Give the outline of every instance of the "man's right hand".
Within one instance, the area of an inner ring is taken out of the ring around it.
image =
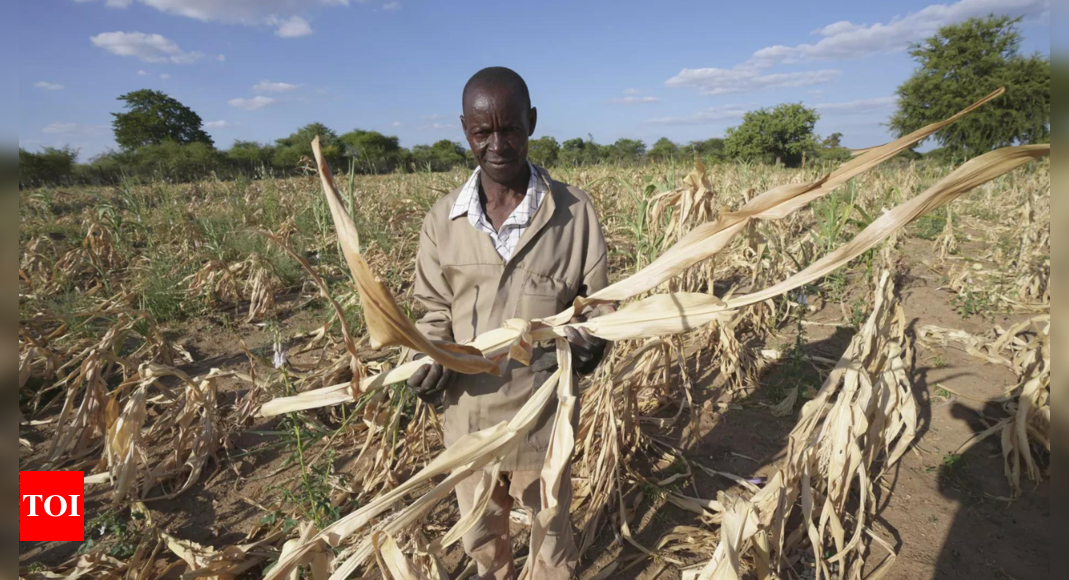
[[[420,368],[408,379],[407,385],[420,399],[429,404],[434,405],[440,400],[441,394],[452,382],[455,376],[455,372],[445,368],[439,363],[433,362]]]

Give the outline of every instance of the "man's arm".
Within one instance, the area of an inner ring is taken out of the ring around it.
[[[416,268],[413,296],[427,311],[416,323],[417,329],[432,340],[452,341],[451,305],[453,298],[452,290],[441,268],[438,251],[438,240],[430,214],[427,215],[421,229]],[[437,363],[422,366],[406,383],[422,400],[434,405],[442,392],[453,381],[454,373]],[[408,354],[409,360],[425,357],[424,353],[412,352]]]
[[[599,291],[608,285],[607,248],[600,225],[593,207],[588,205],[586,220],[589,231],[584,259],[584,273],[578,291],[578,295],[586,297]],[[572,346],[576,372],[584,375],[592,373],[600,363],[606,350],[606,341],[590,334],[586,330],[578,331],[568,328],[565,333]],[[581,313],[575,320],[585,320],[588,315],[596,315],[597,311]]]
[[[417,329],[433,340],[452,341],[451,305],[453,298],[453,292],[443,273],[439,260],[437,235],[429,213],[421,229],[417,258],[413,296],[427,311],[416,323]]]

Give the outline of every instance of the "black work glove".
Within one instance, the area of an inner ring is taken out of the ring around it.
[[[607,345],[607,341],[593,335],[584,328],[564,327],[564,333],[570,345],[575,371],[581,375],[586,375],[592,373],[603,358]]]
[[[453,382],[456,373],[450,369],[444,368],[440,363],[434,362],[418,369],[407,381],[407,386],[422,400],[431,405],[438,404],[445,389]],[[417,355],[416,359],[425,357],[427,355]]]
[[[576,372],[582,375],[587,375],[594,371],[604,356],[607,344],[606,340],[593,335],[587,330],[582,328],[564,327],[564,334],[570,344],[573,360],[573,366]],[[596,307],[588,307],[580,314],[573,317],[570,323],[579,323],[616,310],[615,304],[603,304]]]

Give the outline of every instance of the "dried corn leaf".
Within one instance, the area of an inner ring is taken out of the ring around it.
[[[500,372],[498,364],[483,357],[477,349],[452,343],[432,342],[422,335],[400,309],[389,290],[374,274],[360,252],[359,235],[334,185],[331,170],[324,160],[317,136],[311,143],[323,187],[343,252],[363,301],[363,310],[373,348],[388,346],[403,346],[426,354],[447,368],[466,374],[488,373],[496,375]]]

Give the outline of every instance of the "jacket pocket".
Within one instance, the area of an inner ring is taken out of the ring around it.
[[[528,320],[551,316],[563,310],[565,304],[569,303],[573,297],[568,296],[569,292],[568,286],[563,282],[547,276],[528,271],[526,277],[517,313],[518,317]]]

